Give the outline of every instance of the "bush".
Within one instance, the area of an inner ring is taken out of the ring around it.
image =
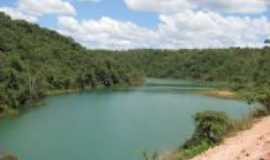
[[[190,147],[200,145],[201,145],[203,141],[205,143],[206,141],[209,145],[213,145],[221,142],[224,136],[227,132],[230,127],[231,122],[229,118],[225,113],[221,112],[209,111],[205,111],[207,112],[201,112],[196,114],[194,118],[196,127],[195,131],[192,137],[185,143],[183,147],[186,149]]]
[[[184,145],[180,147],[179,151],[176,154],[177,160],[184,160],[189,159],[205,151],[212,146],[213,146],[221,142],[225,136],[229,131],[231,129],[232,121],[224,112],[208,111],[204,112],[197,113],[194,117],[195,125],[196,127],[194,132],[192,136]]]

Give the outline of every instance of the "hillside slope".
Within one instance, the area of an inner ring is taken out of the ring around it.
[[[128,85],[132,85],[142,81],[143,75],[127,63],[120,63],[110,55],[104,54],[100,51],[89,51],[71,39],[63,36],[54,31],[42,28],[34,24],[19,20],[13,20],[8,16],[0,12],[0,112],[6,108],[19,109],[22,105],[31,103],[43,97],[49,93],[60,90],[74,90],[92,88],[99,86]]]

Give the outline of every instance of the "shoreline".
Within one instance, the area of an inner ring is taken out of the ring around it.
[[[263,117],[259,118],[255,118],[248,120],[246,126],[243,128],[238,128],[230,131],[224,136],[224,140],[220,144],[214,145],[206,150],[188,158],[188,157],[184,158],[181,153],[178,149],[171,151],[165,151],[159,155],[159,160],[270,160],[270,115]]]
[[[28,106],[26,105],[32,106],[26,109],[28,109],[35,108],[33,107],[37,106],[42,103],[43,100],[51,96],[59,96],[69,94],[74,94],[82,92],[94,91],[97,90],[110,89],[121,88],[125,88],[133,86],[139,86],[144,84],[137,83],[139,84],[134,84],[130,85],[126,84],[118,84],[108,87],[107,87],[103,85],[98,85],[94,87],[86,87],[83,89],[76,88],[74,89],[67,89],[55,90],[47,91],[44,96],[44,97],[41,98],[33,101],[32,104],[25,104],[21,106]],[[23,109],[11,109],[10,107],[7,106],[3,107],[3,112],[0,112],[0,119],[7,117],[15,117],[19,115],[24,112],[25,108]]]
[[[228,99],[240,99],[239,93],[232,91],[228,89],[221,89],[215,88],[217,89],[213,89],[205,91],[199,92],[198,94],[211,97],[214,97]],[[55,96],[67,94],[78,93],[86,91],[99,90],[108,88],[103,86],[99,86],[94,88],[91,87],[83,89],[74,89],[60,90],[56,90],[48,92],[46,94],[45,98],[49,96]],[[127,87],[124,85],[115,85],[117,86],[112,86],[107,89],[119,88]],[[15,110],[12,112],[17,114],[16,115],[17,115],[21,113],[20,111]],[[44,99],[44,98],[40,100],[31,105],[39,104],[38,103]],[[5,116],[15,115],[15,114],[11,114],[7,113],[10,112],[8,110],[6,115]],[[169,156],[171,156],[170,155],[169,151],[168,154],[164,154]],[[166,160],[174,160],[172,159],[167,159],[166,157]],[[28,108],[31,109],[32,107]],[[0,117],[1,119],[1,115]],[[162,158],[164,158],[163,156]],[[205,160],[204,158],[203,160]]]
[[[212,90],[199,92],[200,95],[212,97],[227,99],[241,99],[241,95],[240,97],[239,93],[236,92],[228,89],[216,89]]]
[[[254,120],[252,127],[249,129],[244,130],[237,133],[233,136],[225,138],[224,142],[214,147],[209,149],[201,154],[198,155],[191,159],[192,160],[248,160],[269,160],[270,158],[270,116],[268,116],[255,121]]]

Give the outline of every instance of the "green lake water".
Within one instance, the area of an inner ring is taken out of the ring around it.
[[[190,82],[183,81],[163,80],[153,80],[148,80],[144,87],[124,89],[108,89],[85,92],[60,96],[50,97],[45,100],[43,105],[25,113],[14,119],[5,119],[0,121],[0,150],[8,151],[17,155],[22,160],[142,160],[142,151],[164,151],[176,148],[192,135],[194,127],[192,117],[196,112],[210,110],[223,111],[236,118],[239,118],[248,112],[250,108],[245,102],[234,100],[227,100],[204,96],[197,94],[198,91],[210,89],[202,85]]]

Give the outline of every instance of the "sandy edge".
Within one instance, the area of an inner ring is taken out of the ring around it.
[[[239,97],[237,93],[233,91],[227,90],[212,90],[208,91],[204,91],[199,93],[199,94],[211,97],[223,98],[228,99],[239,99]]]
[[[268,117],[263,118],[254,124],[252,128],[238,133],[235,136],[225,139],[224,143],[220,145],[210,149],[200,155],[199,155],[192,159],[193,160],[270,160],[270,116]]]

